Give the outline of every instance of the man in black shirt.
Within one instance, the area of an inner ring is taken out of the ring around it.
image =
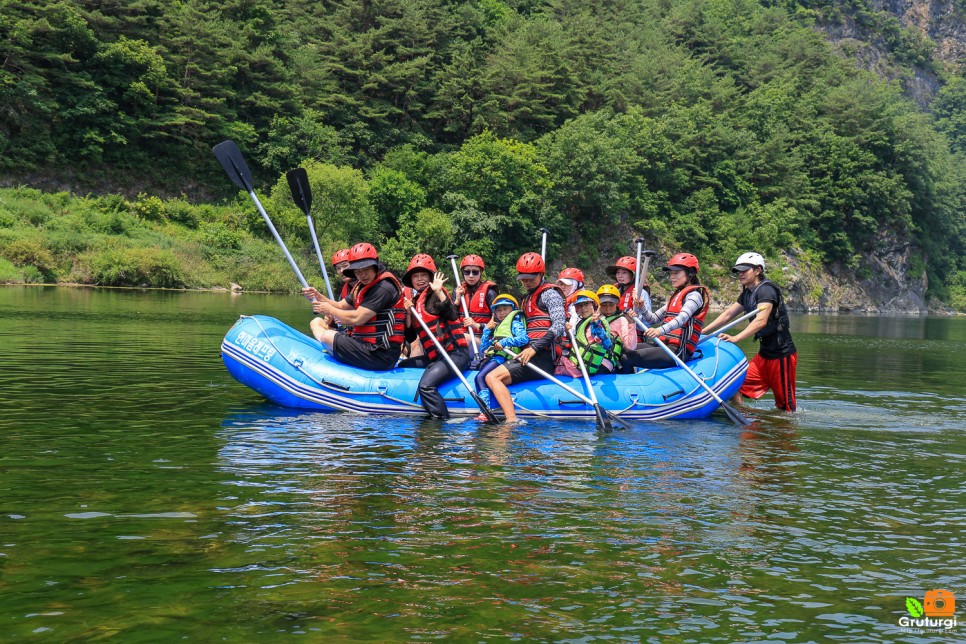
[[[743,289],[736,303],[731,305],[711,323],[705,327],[704,332],[710,334],[738,315],[754,311],[761,305],[765,307],[761,314],[756,315],[744,330],[734,335],[722,333],[718,336],[721,340],[736,343],[752,336],[760,342],[759,352],[752,360],[745,380],[739,394],[757,399],[772,389],[777,408],[787,411],[795,411],[797,407],[795,393],[797,361],[797,350],[790,334],[788,314],[779,287],[765,277],[765,260],[759,253],[749,252],[740,256],[731,271],[738,276]]]
[[[345,298],[338,301],[330,300],[311,287],[302,290],[303,294],[313,302],[313,311],[323,317],[314,319],[310,325],[314,335],[340,362],[366,370],[388,370],[394,367],[399,357],[404,337],[405,311],[402,305],[402,286],[378,259],[377,249],[366,243],[360,243],[350,248],[349,265],[343,272],[357,280],[357,284]],[[351,335],[336,331],[336,323],[352,327]]]

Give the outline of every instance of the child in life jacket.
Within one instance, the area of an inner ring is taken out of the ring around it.
[[[621,296],[617,287],[611,284],[605,284],[598,289],[597,294],[600,304],[600,315],[608,323],[612,336],[620,339],[624,350],[632,351],[636,349],[639,341],[638,332],[634,325],[622,312],[618,310]]]
[[[490,407],[490,393],[485,380],[488,373],[505,363],[511,357],[502,350],[506,348],[518,348],[526,346],[529,342],[524,314],[519,310],[519,304],[513,296],[508,294],[500,294],[495,298],[491,307],[493,312],[492,319],[485,325],[480,345],[481,353],[485,358],[475,379],[476,389],[486,404]],[[487,421],[486,415],[482,413],[475,419],[482,421]]]
[[[568,355],[558,362],[556,373],[562,375],[569,375],[576,378],[581,377],[578,358],[575,352],[579,350],[589,375],[614,373],[620,366],[620,358],[622,347],[620,340],[611,334],[599,309],[600,302],[595,292],[588,290],[581,290],[574,294],[574,304],[579,320],[573,330],[578,347],[572,347]]]
[[[567,305],[566,309],[569,322],[573,325],[577,323],[579,319],[573,306],[572,300],[576,292],[584,288],[584,274],[580,269],[574,268],[564,268],[558,275],[556,284],[560,289]]]

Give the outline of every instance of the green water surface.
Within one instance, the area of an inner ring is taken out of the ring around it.
[[[591,423],[535,421],[512,430],[475,423],[295,412],[272,406],[229,378],[219,359],[219,341],[239,314],[266,313],[306,329],[308,305],[295,297],[5,286],[0,297],[0,638],[45,641],[275,641],[455,641],[780,642],[963,641],[966,624],[946,633],[901,631],[906,599],[939,587],[958,594],[966,616],[966,571],[962,556],[966,508],[966,318],[796,317],[792,327],[800,353],[798,414],[782,414],[772,409],[770,396],[743,408],[756,422],[740,429],[718,414],[707,421],[640,423],[632,430],[601,434]]]

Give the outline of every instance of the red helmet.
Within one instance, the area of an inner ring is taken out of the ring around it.
[[[332,265],[335,266],[342,262],[349,261],[349,257],[350,251],[348,248],[343,248],[334,253],[332,257]]]
[[[372,260],[378,260],[378,253],[374,246],[368,243],[357,243],[349,249],[348,260],[351,262],[367,259]]]
[[[410,262],[408,268],[401,281],[407,286],[412,287],[411,277],[414,273],[419,271],[428,272],[432,274],[436,272],[437,268],[432,257],[427,254],[421,253],[414,256]]]
[[[470,254],[463,258],[460,264],[460,268],[468,266],[474,266],[479,267],[481,271],[485,269],[485,264],[483,259],[479,256],[474,254]]]
[[[608,274],[615,277],[618,269],[624,269],[632,273],[636,273],[637,267],[637,261],[635,257],[629,256],[623,256],[616,261],[615,265],[610,266],[605,269]]]
[[[517,279],[521,279],[533,277],[545,273],[545,264],[543,259],[539,253],[531,252],[527,252],[520,256],[516,264],[516,268],[518,272]]]
[[[348,258],[350,265],[342,273],[351,276],[355,270],[372,266],[379,266],[378,252],[374,246],[368,243],[357,243],[349,249]]]
[[[688,253],[678,253],[669,260],[666,267],[661,270],[668,271],[673,269],[686,270],[695,274],[699,272],[699,263],[697,258],[695,255]]]
[[[580,283],[581,286],[584,282],[584,275],[580,269],[574,268],[565,268],[558,274],[558,279],[571,279],[575,280]]]

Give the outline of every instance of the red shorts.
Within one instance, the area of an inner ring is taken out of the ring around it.
[[[773,359],[767,359],[758,354],[751,360],[746,378],[740,390],[741,395],[756,399],[762,397],[770,388],[773,392],[777,408],[787,411],[796,411],[795,387],[796,383],[797,352],[789,356]]]

